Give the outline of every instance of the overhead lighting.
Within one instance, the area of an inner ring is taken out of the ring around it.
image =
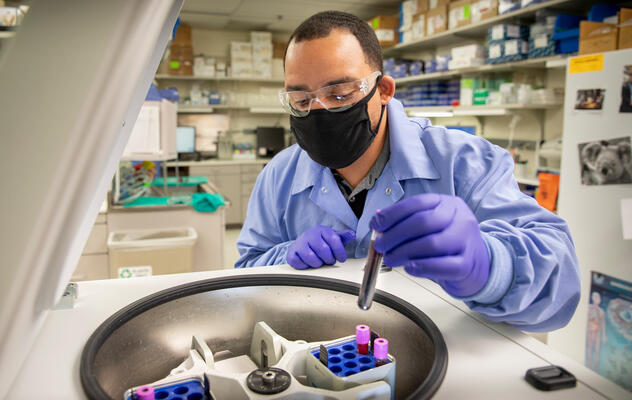
[[[453,112],[447,111],[411,111],[413,112],[408,112],[408,115],[412,117],[428,117],[426,118],[433,117],[451,117],[454,115]]]
[[[458,108],[453,110],[454,116],[493,116],[508,115],[509,113],[506,108],[484,108],[484,106],[481,106],[481,109],[472,108],[464,109],[459,110]]]

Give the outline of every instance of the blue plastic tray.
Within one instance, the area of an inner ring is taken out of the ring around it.
[[[367,355],[357,354],[357,345],[355,340],[350,341],[328,346],[327,347],[329,355],[328,362],[328,367],[331,372],[340,377],[345,377],[374,368],[376,359],[370,351]],[[311,352],[313,356],[319,359],[320,354],[320,350],[316,350]],[[385,363],[391,363],[388,359]]]

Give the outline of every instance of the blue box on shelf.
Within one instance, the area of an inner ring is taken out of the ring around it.
[[[583,17],[564,14],[558,14],[555,21],[553,37],[556,42],[556,49],[558,53],[565,54],[577,52],[579,47],[579,27],[580,21],[585,19]]]
[[[544,33],[530,37],[529,41],[528,58],[537,58],[551,56],[556,54],[556,45],[552,33]]]
[[[503,46],[503,53],[501,62],[506,62],[519,61],[527,58],[529,46],[528,45],[528,41],[521,39],[512,39],[504,41]]]
[[[514,24],[498,24],[493,26],[488,29],[488,40],[490,44],[496,43],[502,41],[509,39],[524,39],[528,38],[529,32],[529,28],[526,26]]]

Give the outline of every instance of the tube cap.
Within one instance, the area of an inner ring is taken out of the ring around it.
[[[383,338],[377,338],[374,342],[373,350],[373,354],[375,358],[379,360],[383,360],[388,358],[388,340]]]
[[[356,328],[356,342],[359,344],[368,344],[370,339],[370,329],[368,325],[357,325]]]
[[[135,398],[139,400],[154,400],[155,398],[154,390],[153,386],[149,385],[139,387],[136,391],[136,396]]]

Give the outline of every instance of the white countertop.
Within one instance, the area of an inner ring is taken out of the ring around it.
[[[443,383],[434,398],[441,399],[479,398],[484,399],[506,398],[511,396],[512,400],[540,398],[573,399],[630,398],[630,393],[571,359],[556,352],[535,339],[506,324],[491,323],[469,309],[462,303],[451,298],[437,285],[430,281],[409,276],[400,268],[380,275],[377,287],[413,304],[430,317],[442,333],[448,349],[448,367]],[[349,260],[344,264],[312,270],[298,271],[286,265],[245,269],[211,271],[120,280],[80,282],[74,309],[53,311],[49,313],[37,340],[11,389],[8,398],[17,399],[38,398],[71,399],[84,397],[79,378],[80,357],[84,344],[96,328],[116,311],[136,300],[163,289],[193,281],[232,275],[261,274],[297,274],[322,276],[361,283],[363,260]],[[565,368],[577,377],[577,387],[550,392],[537,391],[524,380],[526,369],[554,364]]]
[[[271,158],[259,158],[255,159],[235,159],[227,160],[213,159],[197,161],[175,161],[167,162],[166,166],[215,166],[238,165],[250,165],[265,164],[270,162]]]

